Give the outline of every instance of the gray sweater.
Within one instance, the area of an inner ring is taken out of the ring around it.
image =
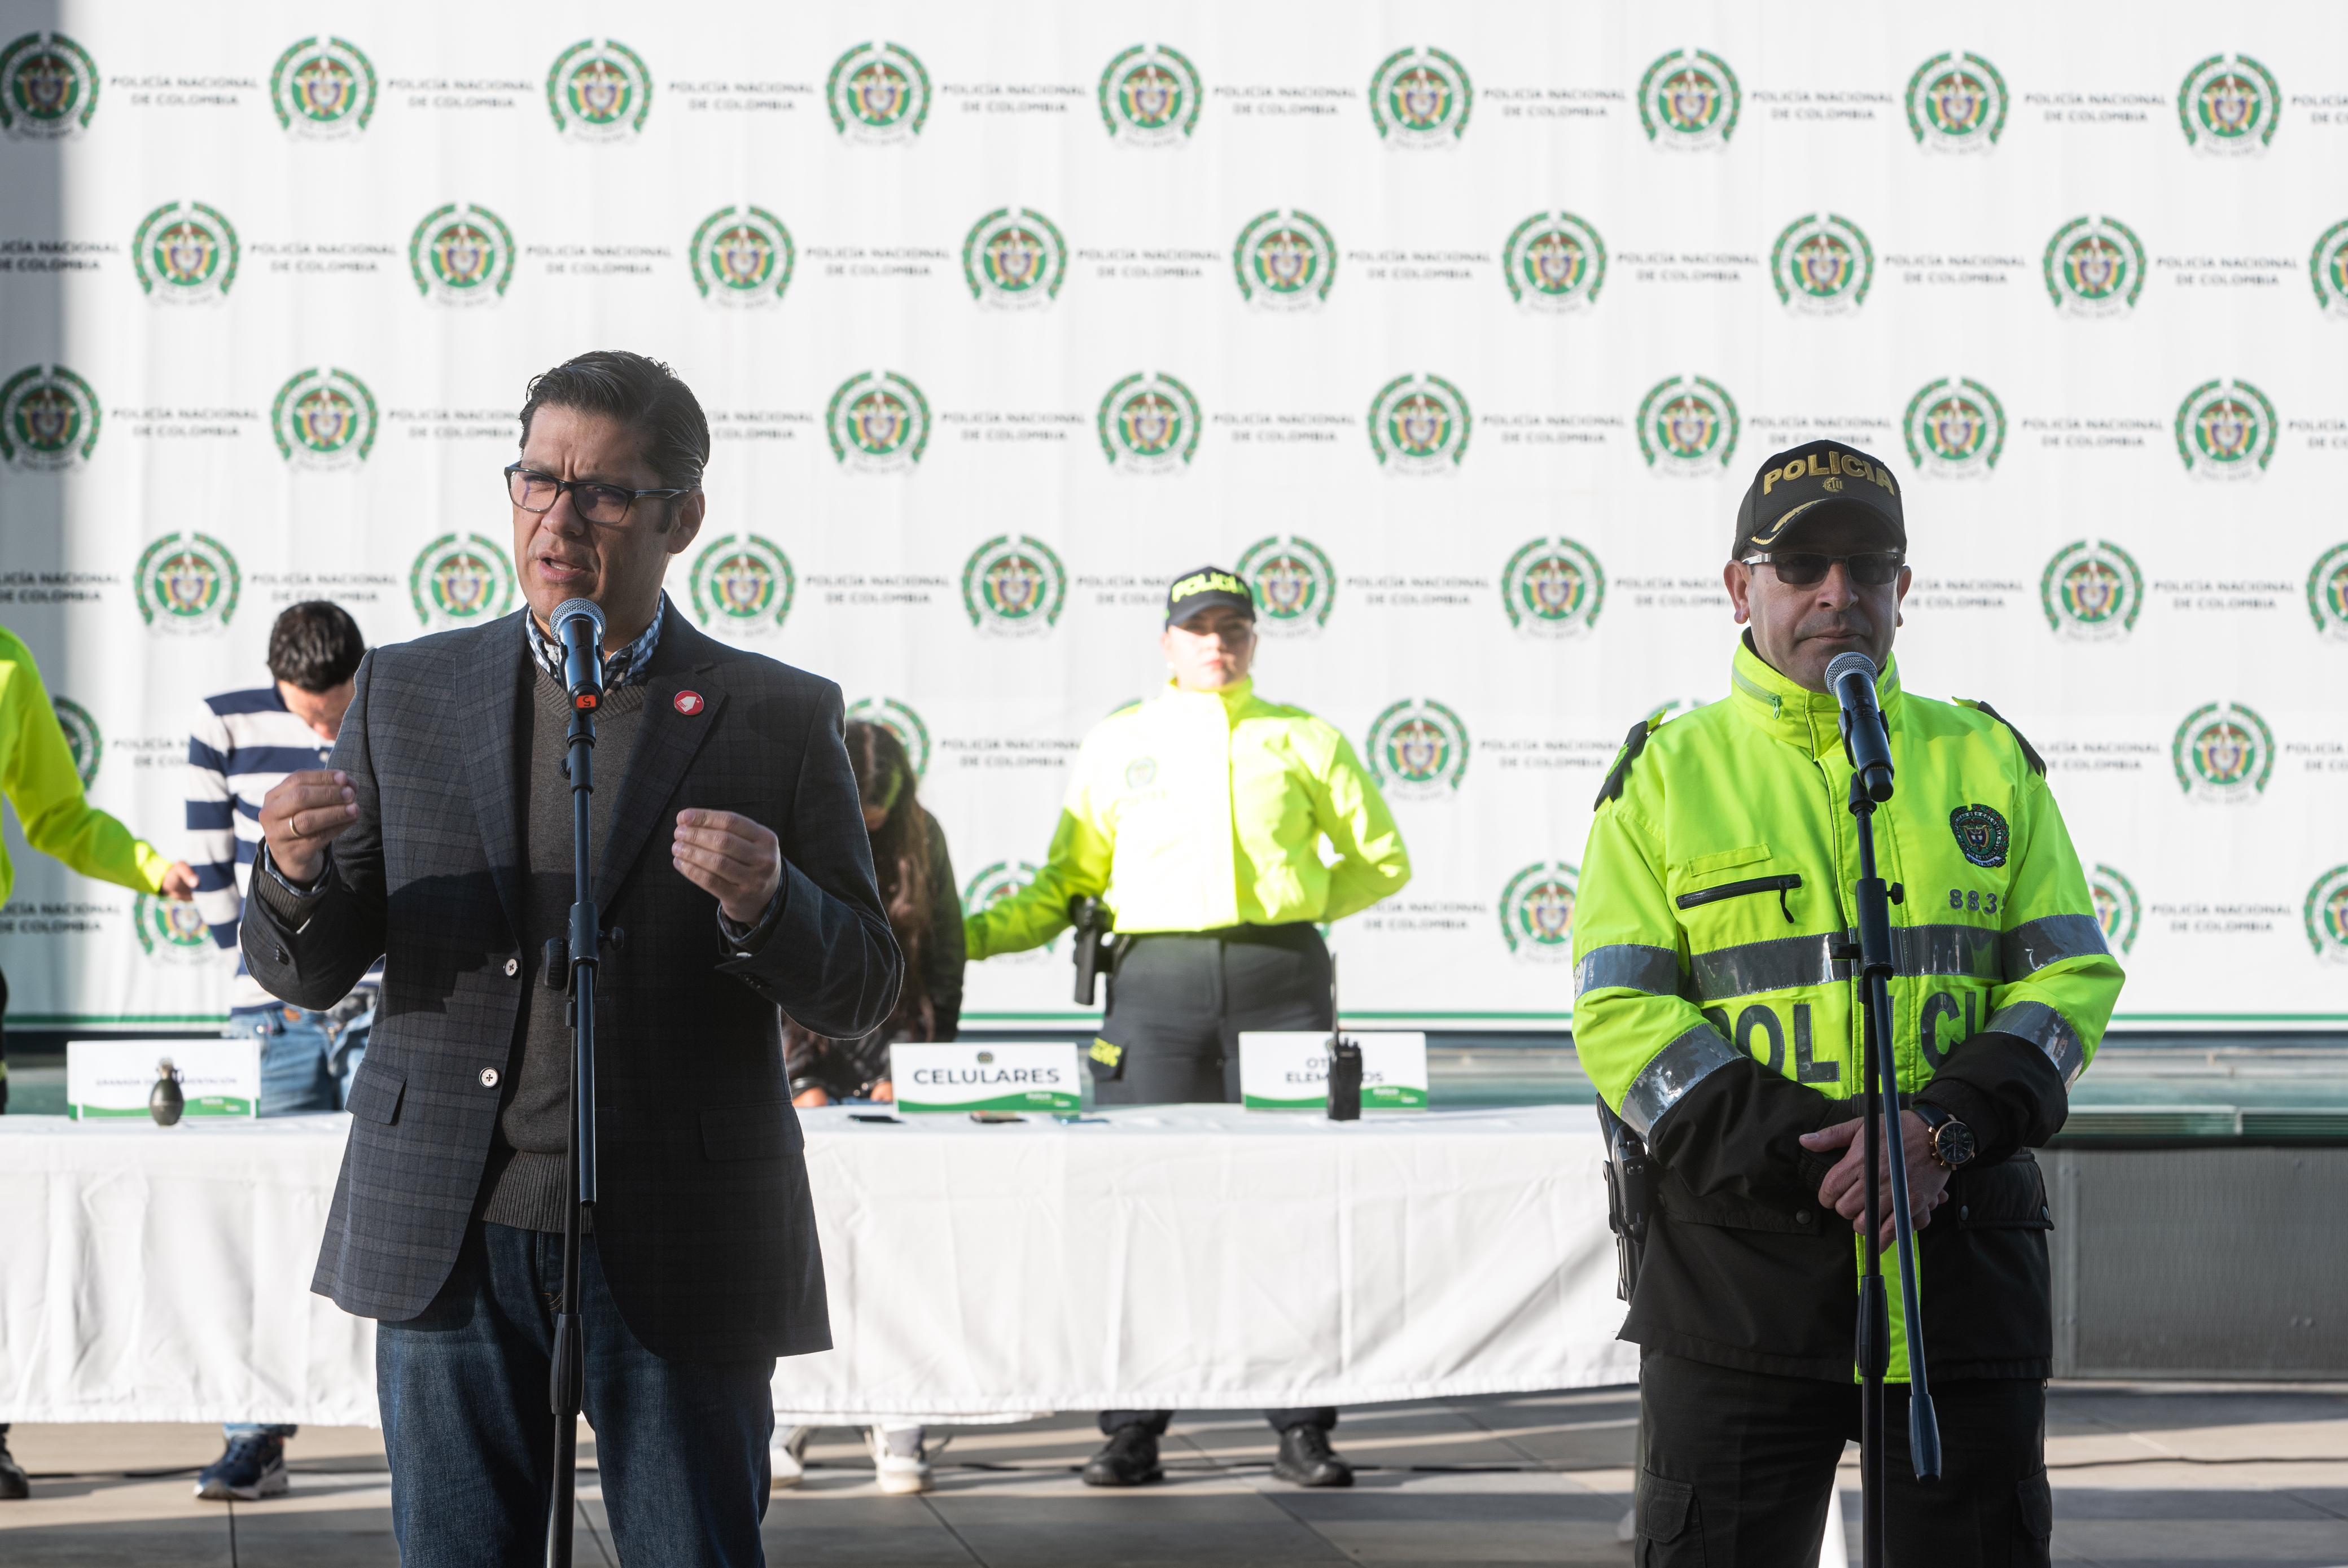
[[[528,748],[523,795],[528,864],[527,928],[520,935],[527,980],[500,1090],[499,1123],[484,1181],[484,1221],[544,1232],[563,1230],[572,1042],[564,992],[543,987],[544,943],[566,935],[573,893],[572,790],[561,769],[571,710],[566,695],[552,678],[532,665],[531,697],[517,745]],[[635,683],[607,693],[597,713],[591,818],[595,869],[600,873],[614,802],[640,729],[646,687]]]

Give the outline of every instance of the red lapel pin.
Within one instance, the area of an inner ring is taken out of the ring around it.
[[[681,715],[690,717],[699,714],[705,706],[705,700],[699,692],[689,690],[680,691],[674,699],[675,709]]]

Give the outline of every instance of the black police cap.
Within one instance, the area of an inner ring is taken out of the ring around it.
[[[1901,490],[1888,465],[1846,443],[1818,439],[1766,459],[1740,504],[1730,559],[1742,559],[1754,552],[1774,549],[1790,528],[1832,515],[1861,521],[1879,533],[1885,548],[1905,552],[1907,545]]]
[[[1184,573],[1170,585],[1167,599],[1166,625],[1179,624],[1208,608],[1224,604],[1241,611],[1252,619],[1256,613],[1254,601],[1243,580],[1224,568],[1209,565]]]

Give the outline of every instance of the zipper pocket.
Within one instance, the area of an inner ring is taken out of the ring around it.
[[[1677,895],[1676,907],[1685,910],[1728,899],[1755,893],[1776,892],[1779,897],[1781,911],[1788,923],[1794,923],[1787,899],[1787,892],[1801,886],[1802,879],[1797,873],[1747,879]]]

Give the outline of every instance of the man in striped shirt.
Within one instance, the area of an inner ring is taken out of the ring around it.
[[[238,931],[262,834],[259,819],[263,796],[290,772],[324,767],[353,693],[365,642],[350,614],[332,602],[314,601],[294,604],[281,614],[272,631],[267,659],[273,684],[208,697],[196,722],[190,744],[186,824],[194,844],[196,902],[220,949],[239,953]],[[267,1116],[340,1110],[365,1051],[381,982],[381,960],[347,998],[324,1013],[290,1006],[269,995],[246,971],[240,953],[227,1035],[260,1040],[262,1079],[259,1115]],[[283,1443],[297,1430],[293,1425],[227,1424],[227,1449],[195,1483],[200,1499],[251,1501],[287,1490]]]

